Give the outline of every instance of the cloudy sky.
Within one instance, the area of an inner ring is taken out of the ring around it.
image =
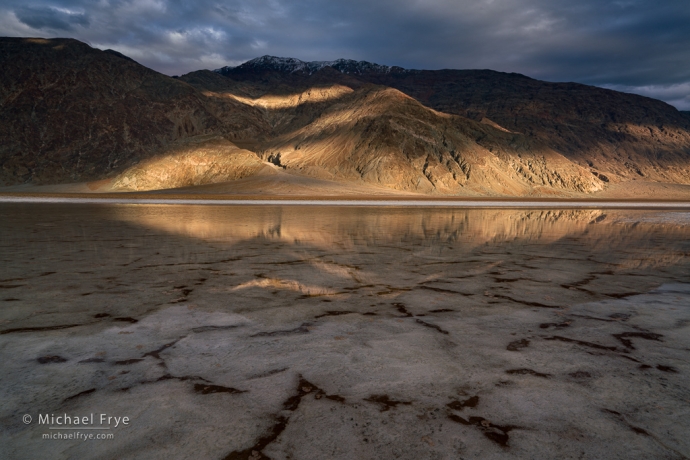
[[[690,110],[690,0],[349,0],[345,1],[311,0],[0,0],[0,36],[74,37],[100,49],[113,48],[158,71],[170,75],[240,63],[265,54],[309,60],[333,60],[341,57],[418,69],[483,68],[519,73],[550,81],[576,81],[660,98],[683,110]]]

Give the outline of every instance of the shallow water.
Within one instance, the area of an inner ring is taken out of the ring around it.
[[[505,458],[544,457],[671,458],[690,455],[690,390],[686,376],[690,370],[690,213],[679,211],[415,208],[396,207],[131,205],[0,203],[0,394],[1,458],[141,457],[280,458]],[[38,424],[39,414],[93,414],[129,416],[130,425],[109,428],[115,439],[86,441],[42,439],[52,425]],[[28,426],[21,421],[26,413],[34,419]]]

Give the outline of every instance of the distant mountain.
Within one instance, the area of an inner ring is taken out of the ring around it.
[[[261,71],[273,71],[292,74],[297,73],[311,75],[321,70],[326,67],[330,67],[342,73],[358,75],[373,73],[379,74],[396,73],[400,72],[404,73],[410,71],[399,67],[391,67],[372,63],[365,61],[358,61],[347,59],[340,59],[333,61],[315,61],[307,62],[292,58],[284,58],[265,55],[246,62],[239,66],[235,67],[224,67],[214,71],[225,76],[242,72]]]
[[[305,62],[292,58],[260,57],[236,67],[198,71],[176,78],[161,75],[112,50],[101,51],[71,39],[0,38],[0,184],[77,182],[105,179],[117,190],[143,190],[191,186],[235,180],[254,175],[291,174],[412,192],[449,195],[582,196],[632,182],[690,184],[690,117],[657,100],[573,83],[545,83],[522,75],[480,70],[410,70],[351,60]]]

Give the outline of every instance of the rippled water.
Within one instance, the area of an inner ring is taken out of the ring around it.
[[[611,441],[624,439],[638,447],[632,458],[690,454],[690,445],[681,427],[688,426],[690,392],[686,382],[690,329],[690,213],[679,211],[290,206],[136,205],[0,203],[0,352],[3,364],[1,394],[4,450],[18,458],[93,456],[164,457],[173,451],[218,458],[249,458],[253,451],[271,458],[425,458],[553,456],[564,452],[625,458],[631,451],[610,449]],[[135,426],[117,431],[115,441],[66,444],[50,454],[41,427],[20,423],[23,413],[105,411],[129,412]]]

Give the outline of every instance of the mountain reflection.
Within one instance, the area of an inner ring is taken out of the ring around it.
[[[5,205],[0,230],[1,280],[7,281],[13,299],[37,311],[49,304],[53,315],[68,315],[69,311],[91,312],[91,305],[118,305],[127,310],[117,316],[132,317],[169,305],[188,302],[213,310],[230,308],[243,314],[262,315],[262,321],[270,321],[276,311],[308,320],[315,302],[342,302],[346,311],[394,302],[421,310],[473,311],[477,308],[560,308],[604,298],[620,298],[646,292],[665,283],[686,282],[690,259],[690,214],[683,212],[612,210],[586,210],[432,209],[393,207],[148,205]],[[60,324],[72,324],[67,316]]]
[[[625,267],[636,267],[674,263],[687,255],[684,241],[690,240],[690,218],[687,213],[617,210],[575,210],[441,209],[302,206],[118,206],[114,212],[116,219],[158,231],[230,246],[254,240],[259,240],[324,249],[338,247],[352,249],[361,246],[410,243],[431,248],[450,244],[454,250],[464,252],[482,245],[544,244],[577,242],[588,247],[593,254],[610,255]]]

